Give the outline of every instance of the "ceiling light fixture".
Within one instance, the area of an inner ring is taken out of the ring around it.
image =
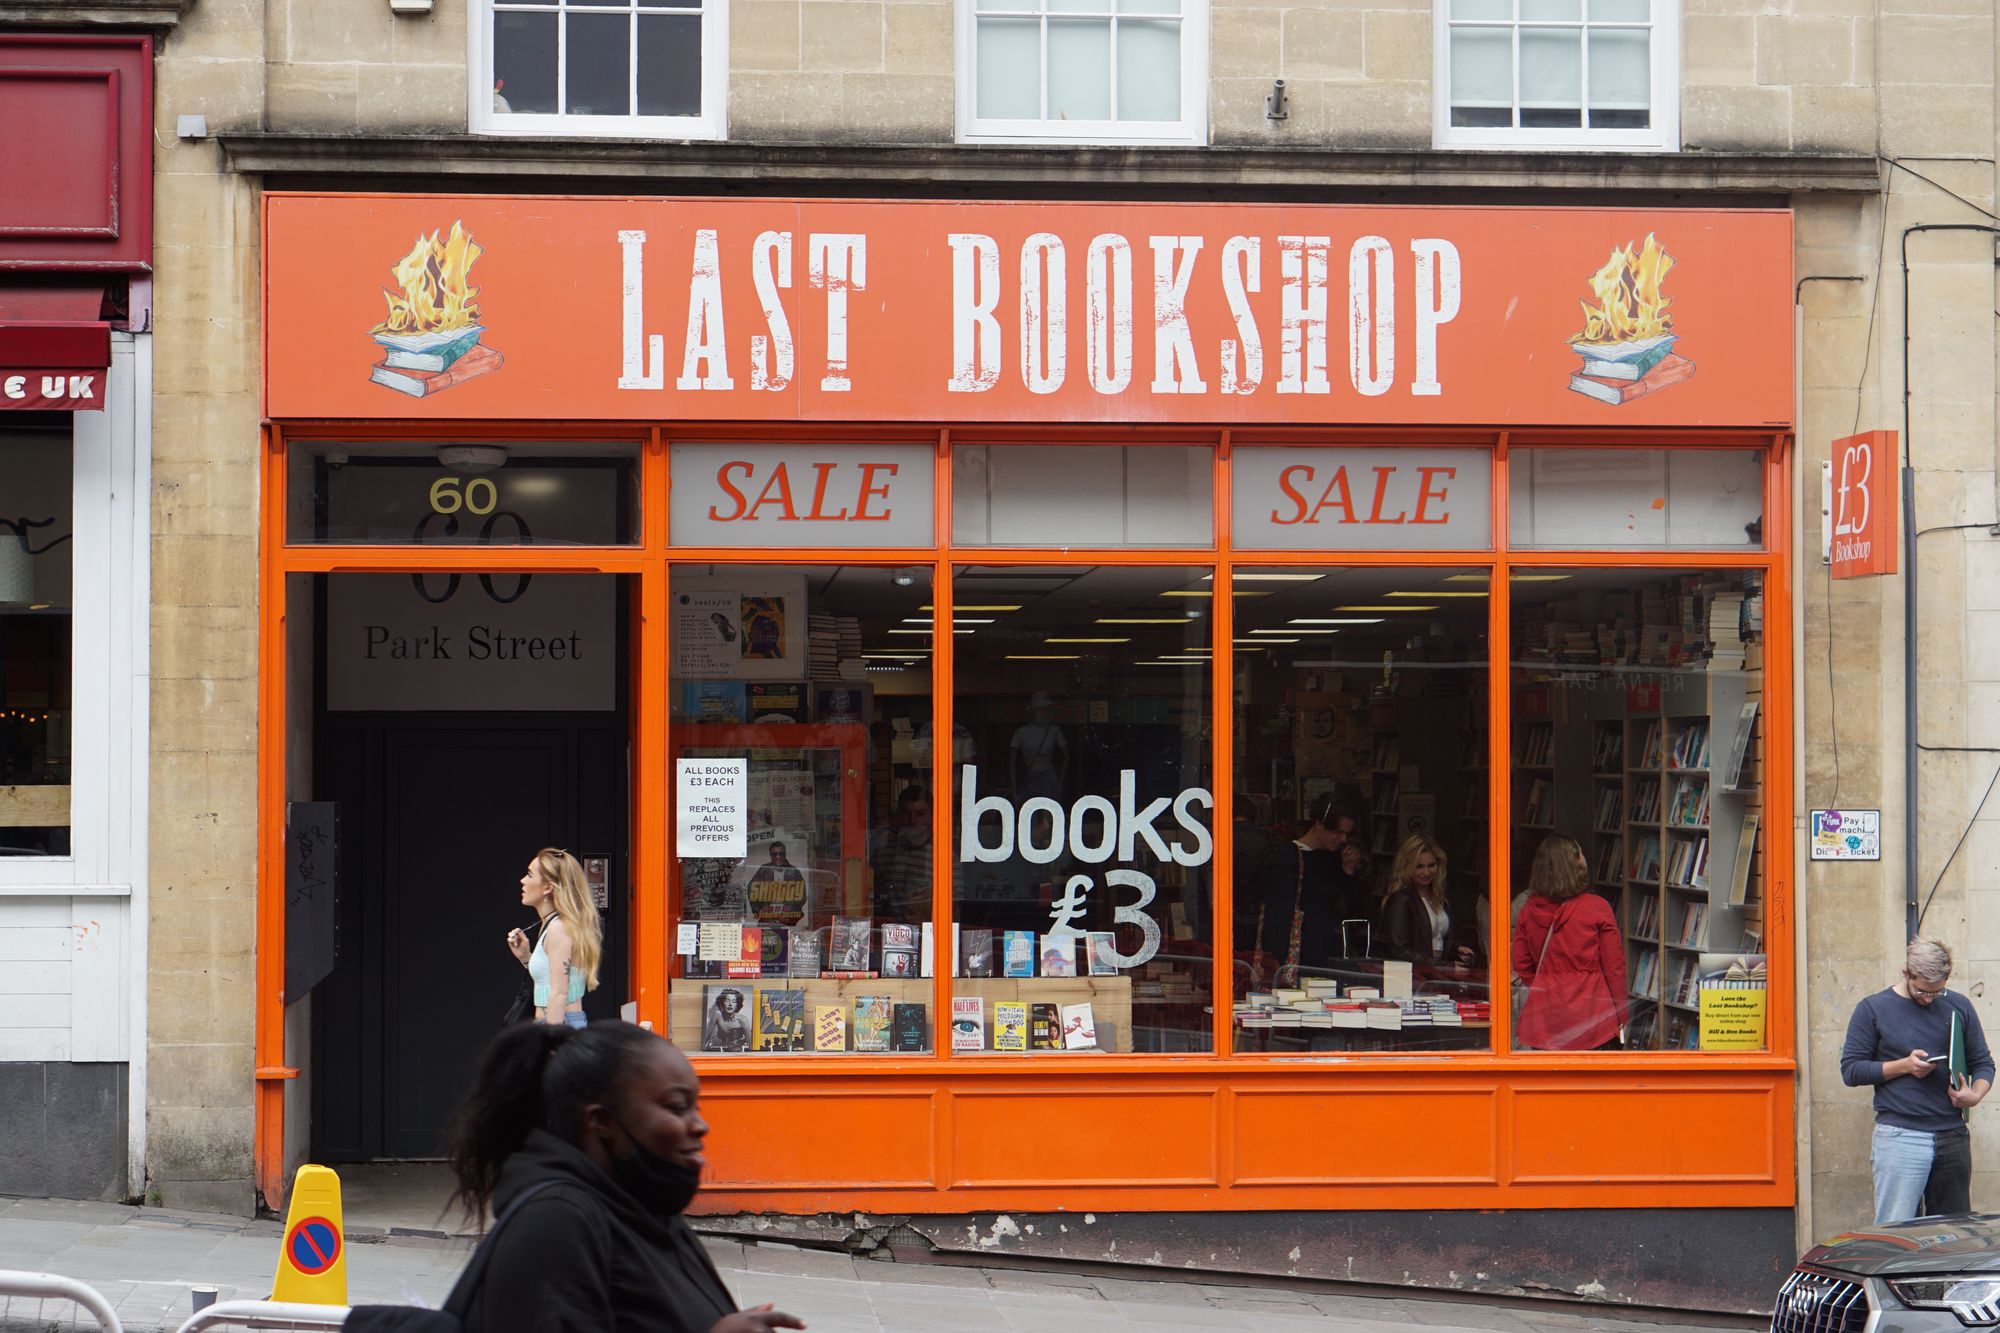
[[[1387,604],[1375,604],[1373,605],[1349,605],[1336,607],[1335,610],[1354,612],[1425,612],[1440,609],[1434,605]]]

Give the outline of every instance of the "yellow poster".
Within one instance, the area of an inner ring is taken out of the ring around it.
[[[1765,1035],[1768,991],[1764,989],[1738,989],[1704,986],[1699,993],[1700,1044],[1703,1051],[1731,1050],[1762,1051],[1766,1045]]]

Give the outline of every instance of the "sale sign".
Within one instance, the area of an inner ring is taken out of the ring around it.
[[[1786,211],[1197,204],[276,194],[265,199],[265,409],[273,419],[575,419],[770,422],[1046,422],[1781,428],[1791,421],[1792,218]],[[796,510],[802,486],[834,508],[848,477],[786,475]]]
[[[1897,572],[1898,513],[1899,501],[1896,483],[1897,431],[1877,430],[1834,441],[1830,451],[1829,554],[1833,579]]]

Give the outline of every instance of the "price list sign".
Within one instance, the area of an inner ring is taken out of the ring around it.
[[[742,858],[746,855],[747,791],[746,760],[742,758],[682,759],[677,762],[677,853],[680,858]]]

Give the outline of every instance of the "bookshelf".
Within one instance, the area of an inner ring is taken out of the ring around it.
[[[1370,811],[1371,822],[1370,843],[1371,854],[1377,857],[1393,855],[1398,842],[1398,799],[1402,765],[1401,734],[1396,730],[1376,730],[1371,748]]]

